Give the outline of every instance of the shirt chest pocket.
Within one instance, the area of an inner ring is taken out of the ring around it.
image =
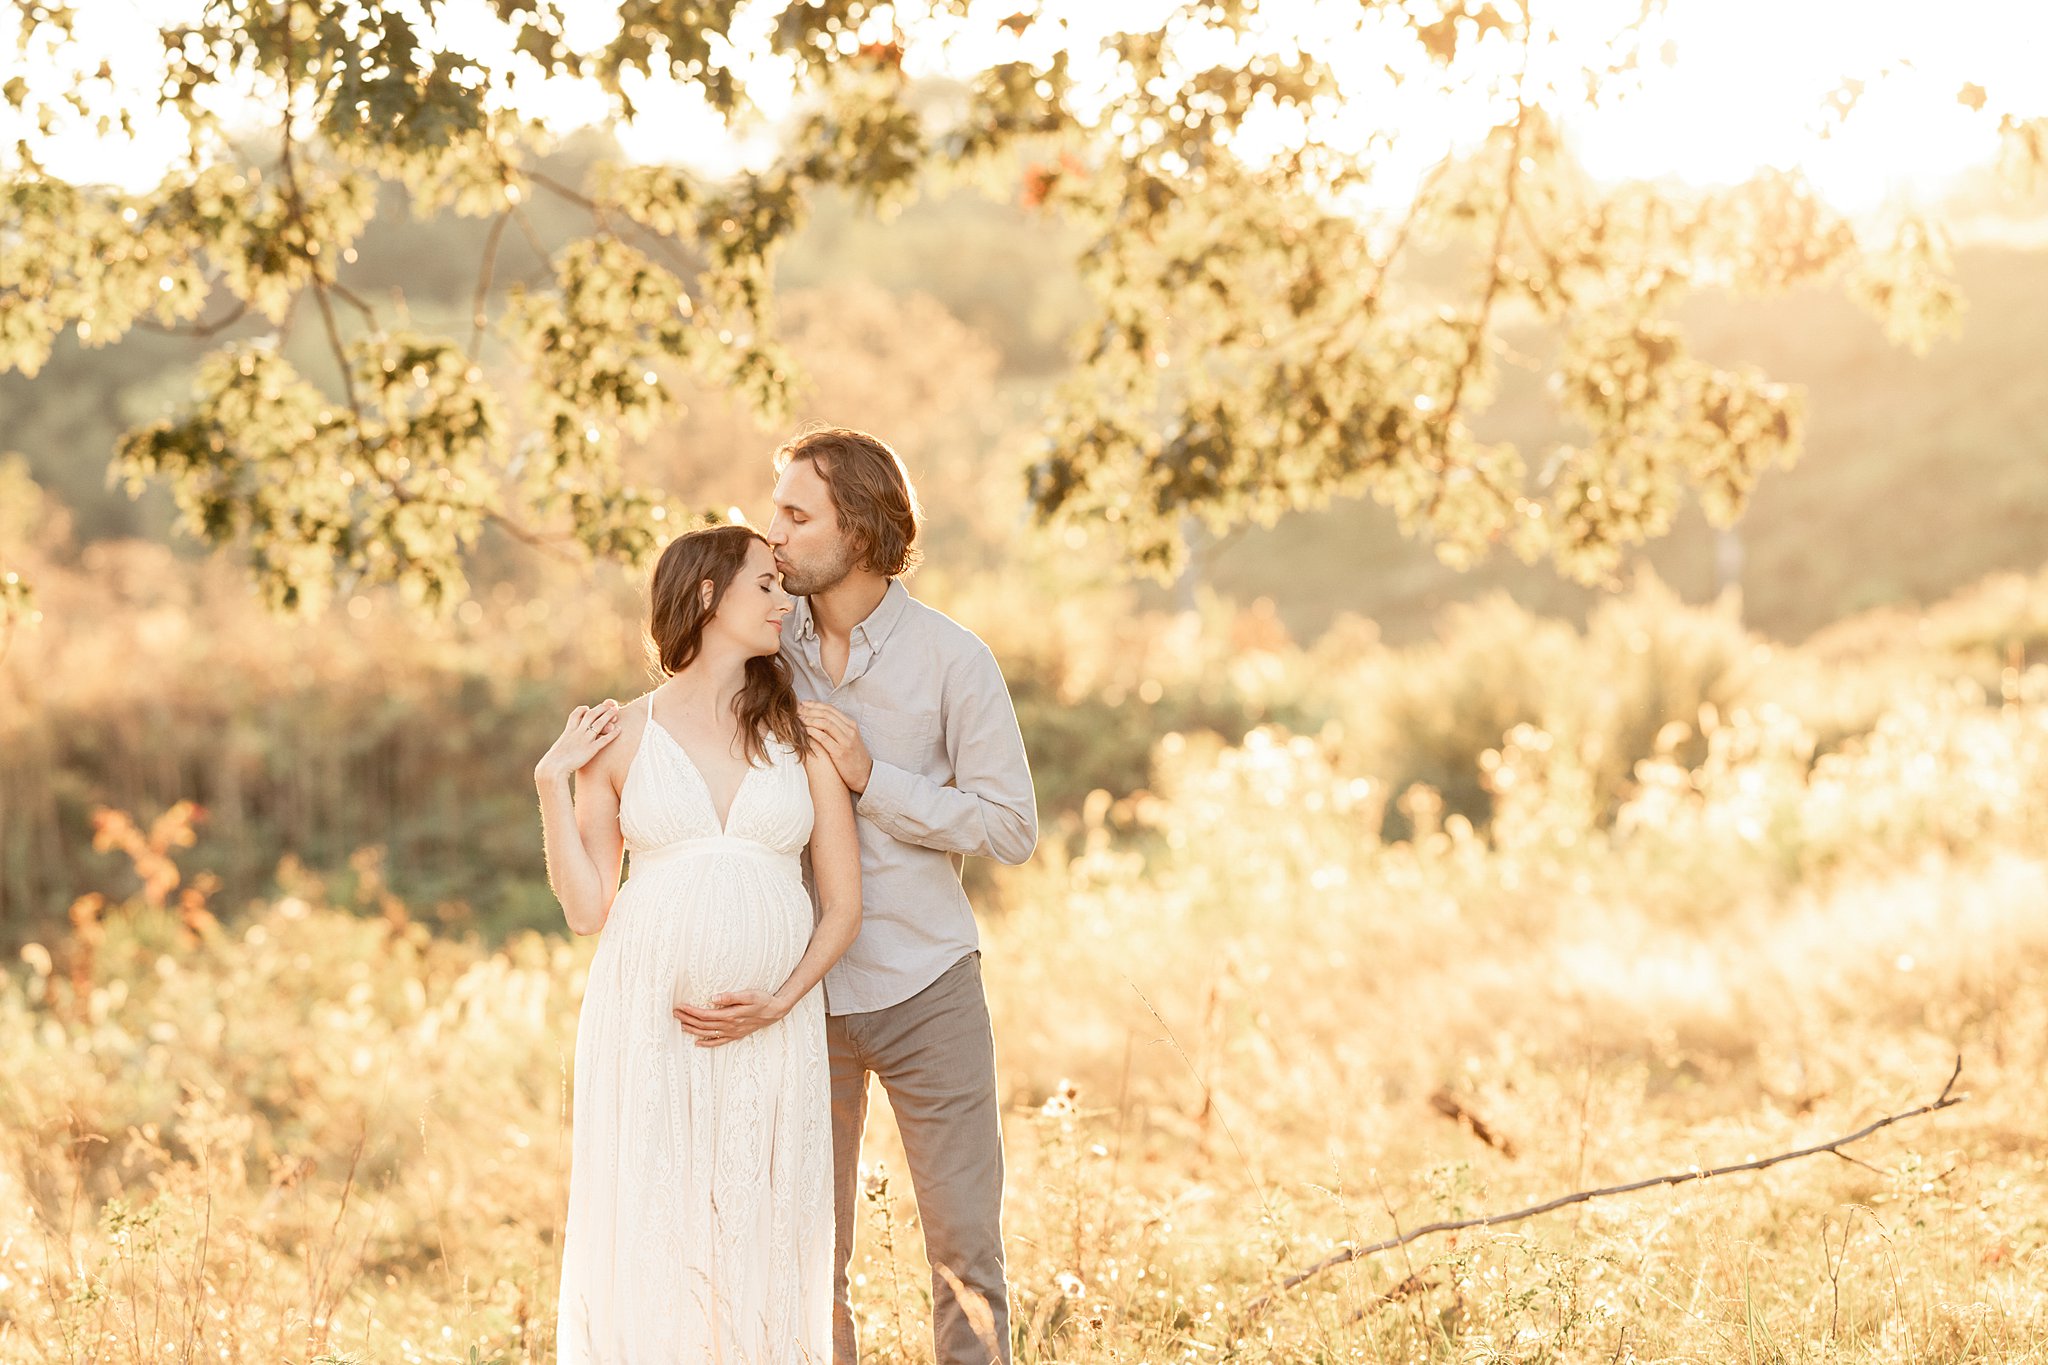
[[[913,771],[925,771],[936,753],[940,719],[935,714],[893,711],[870,706],[864,708],[859,724],[862,737],[874,759]]]

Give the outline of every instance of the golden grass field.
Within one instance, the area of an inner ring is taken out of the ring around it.
[[[1342,738],[1257,731],[1238,747],[1166,737],[1152,790],[1090,802],[1072,838],[996,881],[984,948],[1005,1087],[1016,1355],[1023,1361],[1680,1360],[2022,1361],[2048,1358],[2048,813],[2048,674],[2035,670],[1991,700],[1965,683],[1903,695],[1867,737],[1811,762],[1811,739],[1781,711],[1709,716],[1698,764],[1651,760],[1611,823],[1592,819],[1583,768],[1537,730],[1520,730],[1488,760],[1498,815],[1485,835],[1411,797],[1415,839],[1372,839],[1386,792],[1332,764]],[[225,924],[201,908],[205,882],[178,884],[179,811],[147,830],[110,816],[100,834],[154,881],[127,903],[81,903],[71,936],[25,949],[0,994],[6,1148],[0,1152],[0,1358],[48,1361],[548,1361],[557,1234],[566,1196],[568,1059],[587,943],[524,934],[496,950],[430,935],[364,871],[356,905],[333,905],[313,879]],[[1340,1244],[1588,1187],[1752,1158],[1839,1136],[1938,1092],[1959,1052],[1965,1104],[1893,1127],[1835,1157],[1583,1205],[1503,1228],[1432,1238],[1319,1276],[1253,1315],[1252,1300]],[[877,1360],[925,1359],[928,1294],[913,1205],[885,1121],[871,1135],[858,1304]],[[1442,1111],[1477,1115],[1492,1145]]]

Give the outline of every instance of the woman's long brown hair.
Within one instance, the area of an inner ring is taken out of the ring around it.
[[[681,673],[700,653],[704,629],[743,566],[753,543],[767,544],[766,538],[748,526],[726,525],[702,529],[677,537],[663,551],[652,573],[649,630],[657,667],[664,678]],[[807,756],[809,741],[800,718],[789,665],[777,653],[750,658],[745,665],[745,680],[734,703],[745,754],[751,764],[768,761],[763,734],[770,734]],[[700,588],[707,579],[714,586],[709,603],[704,603]]]

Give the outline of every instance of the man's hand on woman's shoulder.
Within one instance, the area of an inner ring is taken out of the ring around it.
[[[861,737],[857,724],[835,707],[823,702],[802,702],[799,706],[799,714],[807,730],[819,742],[850,791],[864,793],[872,774],[873,759]]]

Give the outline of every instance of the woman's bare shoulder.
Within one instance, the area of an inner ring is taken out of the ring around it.
[[[621,788],[644,736],[650,713],[648,699],[652,693],[644,693],[619,705],[617,733],[611,742],[593,756],[589,771],[593,776],[601,775],[607,779],[615,791]]]

